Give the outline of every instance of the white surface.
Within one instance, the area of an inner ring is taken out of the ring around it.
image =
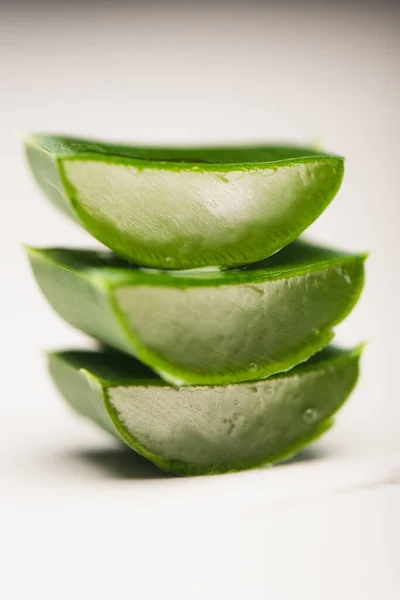
[[[1,91],[0,99],[1,171],[0,297],[2,380],[0,454],[2,489],[0,501],[2,567],[0,595],[8,600],[25,599],[137,597],[290,599],[396,599],[399,595],[399,425],[398,356],[400,271],[398,267],[399,241],[398,157],[400,85],[399,76],[399,13],[394,4],[315,8],[299,3],[294,7],[249,3],[219,8],[211,5],[143,9],[134,3],[63,6],[31,3],[1,7],[0,29]],[[148,465],[115,448],[106,436],[72,416],[58,399],[46,377],[41,349],[81,345],[87,341],[58,320],[49,310],[36,288],[18,242],[47,245],[93,245],[88,237],[56,213],[44,202],[26,170],[18,141],[10,136],[12,128],[66,132],[141,142],[204,142],[230,140],[295,140],[303,143],[322,134],[326,147],[347,156],[345,182],[336,200],[310,231],[316,239],[357,250],[371,250],[365,294],[354,312],[338,330],[338,340],[351,345],[371,339],[364,358],[361,381],[349,404],[341,412],[337,427],[297,461],[281,467],[219,477],[184,479],[164,478]]]

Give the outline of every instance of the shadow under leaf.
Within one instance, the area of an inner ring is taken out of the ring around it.
[[[137,479],[137,480],[169,478],[173,476],[164,472],[157,468],[153,463],[131,450],[117,447],[116,448],[84,449],[69,453],[68,458],[69,460],[81,462],[94,469],[102,475],[108,477],[115,479]]]
[[[175,475],[164,472],[159,469],[150,461],[144,458],[130,449],[122,447],[115,447],[111,448],[81,449],[67,453],[68,462],[78,462],[95,470],[99,476],[115,479],[134,479],[139,480],[175,478]],[[327,456],[327,451],[320,447],[312,446],[302,450],[295,455],[277,464],[274,468],[280,468],[285,466],[323,459]]]
[[[316,445],[312,445],[304,448],[292,456],[282,461],[277,463],[276,466],[294,465],[294,464],[312,461],[320,460],[326,458],[329,454],[328,450],[322,446]]]

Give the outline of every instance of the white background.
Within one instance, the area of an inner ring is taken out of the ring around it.
[[[297,3],[163,4],[124,2],[43,3],[33,2],[0,4],[0,159],[1,169],[0,258],[1,380],[1,563],[0,594],[5,600],[126,597],[155,598],[350,599],[399,598],[399,533],[400,404],[398,383],[399,293],[399,198],[400,12],[394,3]],[[314,239],[357,251],[369,250],[366,288],[358,307],[338,330],[338,341],[351,345],[370,339],[362,364],[362,378],[351,400],[341,413],[335,429],[295,461],[282,467],[217,477],[178,479],[165,476],[68,412],[47,380],[42,349],[88,344],[84,337],[67,327],[50,311],[37,290],[19,242],[43,245],[94,245],[87,235],[55,213],[41,196],[26,169],[20,142],[11,131],[21,130],[69,133],[146,143],[184,143],[234,141],[292,141],[306,144],[320,138],[326,148],[347,157],[345,181],[337,198],[309,232]]]

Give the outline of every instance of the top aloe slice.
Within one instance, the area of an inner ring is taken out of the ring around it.
[[[193,148],[155,148],[120,146],[98,142],[46,135],[32,135],[25,139],[27,158],[40,188],[56,206],[82,224],[90,234],[120,255],[138,264],[167,269],[185,269],[206,266],[233,266],[255,262],[271,255],[295,239],[322,213],[339,189],[343,174],[343,159],[337,156],[325,155],[312,149],[280,146]]]
[[[346,316],[357,301],[363,285],[365,256],[338,252],[297,241],[260,263],[234,270],[218,271],[161,271],[132,267],[112,253],[59,249],[27,249],[34,273],[41,289],[54,309],[70,324],[112,346],[135,356],[155,370],[166,380],[177,385],[226,383],[263,378],[277,372],[284,371],[305,360],[328,343],[332,336],[332,327]]]
[[[332,417],[349,395],[357,381],[361,348],[348,351],[328,347],[305,363],[286,373],[262,381],[237,383],[224,386],[201,386],[174,388],[163,382],[142,365],[129,357],[108,351],[103,352],[71,351],[49,354],[49,367],[51,375],[59,391],[73,408],[111,433],[123,439],[128,445],[163,469],[178,474],[196,474],[219,473],[248,468],[268,463],[274,463],[293,454],[327,430],[332,423]]]

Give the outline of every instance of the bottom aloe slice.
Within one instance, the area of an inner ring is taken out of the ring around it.
[[[60,249],[28,249],[29,258],[40,288],[54,309],[70,324],[111,346],[135,356],[152,368],[166,380],[176,385],[191,384],[218,384],[264,378],[289,369],[308,358],[327,344],[332,337],[332,328],[346,316],[357,301],[363,285],[365,255],[353,255],[299,242],[295,242],[275,255],[259,263],[233,270],[156,271],[131,266],[111,253]]]
[[[174,387],[162,381],[151,371],[137,361],[113,351],[68,351],[49,354],[49,367],[51,375],[60,392],[74,409],[125,441],[129,446],[162,469],[176,474],[189,475],[220,473],[239,470],[276,462],[288,457],[319,436],[333,424],[332,417],[349,395],[357,381],[361,348],[346,351],[335,348],[326,348],[308,361],[286,373],[272,376],[268,379],[220,386],[196,386]]]

